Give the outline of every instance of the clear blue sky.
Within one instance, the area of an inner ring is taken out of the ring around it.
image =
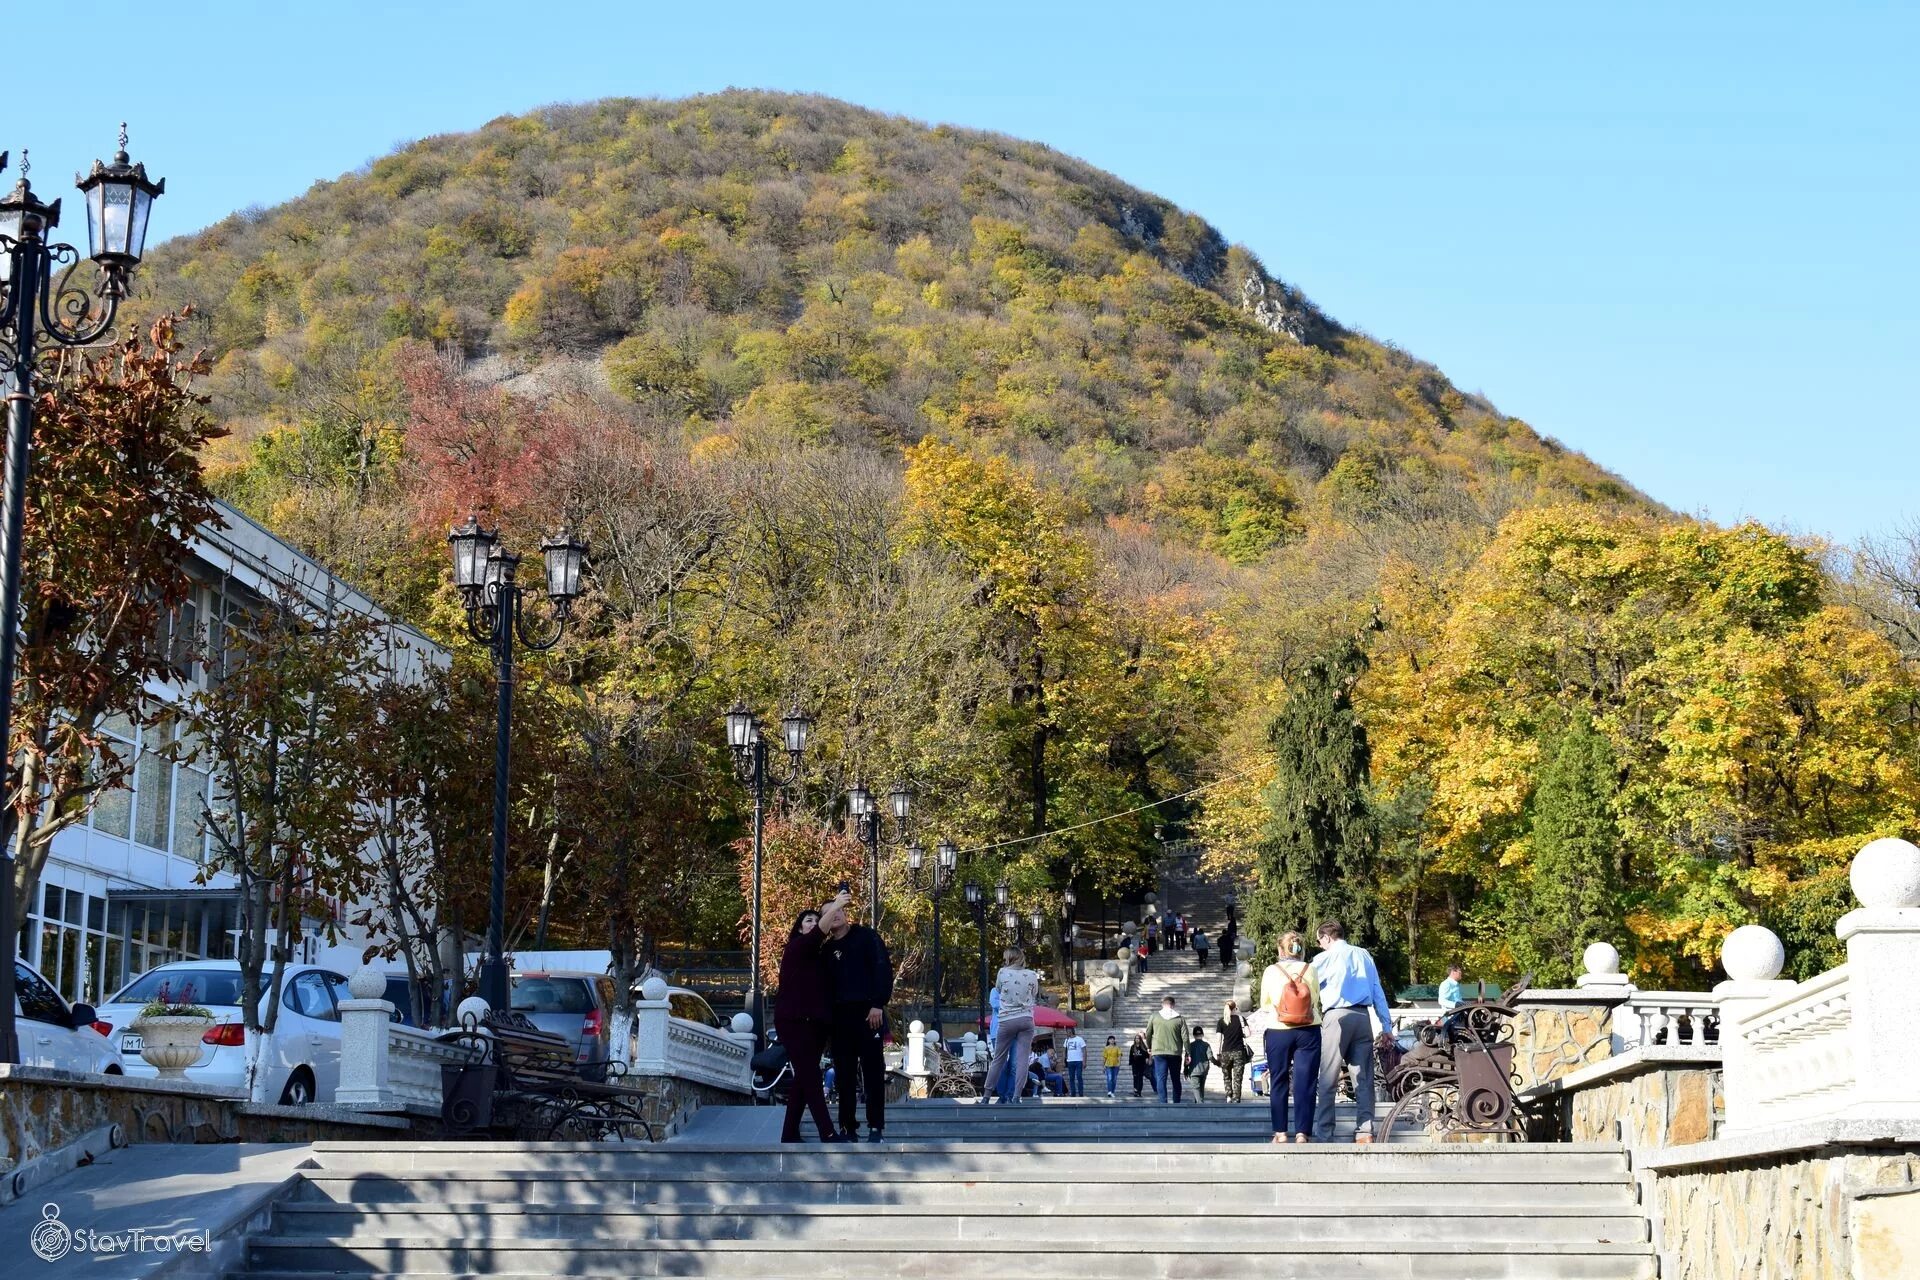
[[[926,120],[994,129],[1052,144],[1202,214],[1338,318],[1406,348],[1677,509],[1853,539],[1919,513],[1913,352],[1919,342],[1920,6],[1909,4],[1241,4],[883,4],[407,3],[122,5],[39,8],[50,31],[39,60],[9,67],[5,147],[31,146],[43,195],[111,145],[115,123],[130,120],[136,155],[169,180],[154,234],[187,232],[246,205],[275,203],[409,140],[549,103],[618,95],[677,96],[735,86],[817,91]],[[101,56],[124,41],[133,57]]]

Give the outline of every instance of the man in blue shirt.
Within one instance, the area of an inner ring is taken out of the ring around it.
[[[1451,1012],[1464,1003],[1463,974],[1463,967],[1457,962],[1449,966],[1447,978],[1439,985],[1438,996],[1439,1007],[1443,1015]]]
[[[1320,926],[1317,935],[1322,951],[1309,964],[1319,984],[1322,1002],[1321,1055],[1313,1128],[1315,1142],[1328,1142],[1334,1139],[1334,1116],[1340,1066],[1343,1061],[1353,1071],[1357,1118],[1354,1142],[1371,1143],[1374,1118],[1374,1035],[1369,1011],[1377,1015],[1383,1031],[1392,1030],[1391,1011],[1370,952],[1346,943],[1344,925],[1331,919]]]

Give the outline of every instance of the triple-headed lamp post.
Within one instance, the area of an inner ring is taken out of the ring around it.
[[[534,652],[550,649],[562,636],[579,593],[588,544],[563,530],[541,544],[551,616],[544,632],[529,627],[524,609],[526,589],[515,583],[520,557],[502,548],[497,530],[487,530],[471,514],[465,523],[452,528],[449,535],[454,583],[462,595],[470,637],[491,650],[496,672],[497,698],[492,854],[487,951],[480,970],[479,994],[495,1011],[510,1009],[510,981],[504,957],[505,890],[509,823],[509,779],[514,650],[516,643]]]
[[[764,997],[761,964],[763,924],[763,875],[765,807],[769,788],[781,789],[799,779],[802,759],[813,725],[813,720],[795,704],[781,719],[781,738],[789,763],[784,775],[776,778],[771,771],[771,754],[755,714],[743,703],[737,703],[726,715],[727,742],[733,754],[737,776],[751,788],[753,803],[749,965],[750,973],[749,1006],[757,1045],[764,1044]]]
[[[0,496],[0,533],[4,566],[0,579],[0,703],[0,744],[9,744],[21,593],[21,543],[30,453],[35,364],[41,338],[65,348],[91,344],[107,334],[143,253],[152,201],[164,191],[164,180],[150,180],[141,164],[129,161],[124,122],[112,163],[95,162],[89,174],[75,178],[87,210],[90,255],[97,277],[74,282],[80,254],[72,245],[47,241],[59,222],[60,200],[43,203],[30,188],[28,156],[22,151],[18,183],[0,202],[0,375],[8,376],[4,492]],[[14,892],[15,852],[9,843],[0,859],[0,1064],[21,1061],[16,1030],[14,958],[19,944],[19,914]],[[0,151],[0,171],[7,165],[7,154]]]

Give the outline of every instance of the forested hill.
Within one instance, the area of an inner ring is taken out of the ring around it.
[[[1013,456],[1077,501],[1087,518],[1128,517],[1233,564],[1253,564],[1322,523],[1473,510],[1479,526],[1514,506],[1557,500],[1642,501],[1619,481],[1407,355],[1335,322],[1202,219],[1047,147],[982,132],[924,125],[820,97],[733,91],[680,101],[617,99],[496,119],[474,132],[420,140],[272,210],[249,210],[155,251],[142,277],[148,307],[194,304],[218,365],[214,403],[235,431],[221,476],[229,492],[306,542],[328,538],[300,522],[319,489],[342,483],[362,496],[397,409],[381,400],[398,351],[415,342],[464,357],[469,376],[526,391],[593,383],[650,419],[774,448],[814,442],[893,449],[935,431]]]
[[[275,209],[243,213],[152,253],[139,306],[193,309],[215,365],[205,389],[228,431],[208,461],[222,492],[411,619],[454,639],[446,521],[475,508],[524,551],[563,521],[593,542],[593,585],[565,642],[530,663],[515,721],[527,772],[515,846],[574,863],[515,865],[516,902],[553,892],[556,937],[668,927],[711,942],[734,937],[742,906],[731,875],[742,795],[717,735],[728,706],[806,706],[820,722],[796,803],[827,820],[853,781],[917,783],[916,832],[991,852],[967,872],[1050,911],[1066,886],[1110,900],[1150,885],[1158,835],[1195,836],[1248,887],[1246,923],[1265,934],[1339,914],[1402,976],[1463,956],[1481,973],[1571,982],[1586,940],[1614,941],[1646,981],[1704,980],[1721,936],[1756,919],[1787,936],[1798,972],[1829,965],[1851,850],[1920,814],[1920,664],[1887,638],[1885,601],[1851,604],[1807,549],[1755,525],[1723,529],[1676,517],[1415,359],[1332,319],[1198,217],[1038,144],[893,118],[823,98],[734,91],[685,101],[616,100],[540,111],[408,146]],[[778,832],[772,902],[816,903],[820,869],[859,851],[800,821]],[[890,869],[887,910],[905,947],[928,902]],[[448,741],[483,740],[487,710],[459,679],[444,715],[471,717]]]

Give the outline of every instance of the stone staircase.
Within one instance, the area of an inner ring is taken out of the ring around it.
[[[1146,1028],[1166,995],[1174,995],[1179,1012],[1191,1024],[1197,1022],[1207,1030],[1210,1043],[1219,1046],[1213,1028],[1229,998],[1238,1000],[1243,1015],[1250,1004],[1239,962],[1230,968],[1220,966],[1217,947],[1226,922],[1225,885],[1183,874],[1163,874],[1160,899],[1186,915],[1213,943],[1204,966],[1192,950],[1159,950],[1150,957],[1147,971],[1136,978],[1132,990],[1114,1004],[1112,1028],[1092,1027],[1085,1032],[1094,1059],[1109,1032],[1119,1036],[1123,1048],[1130,1044],[1133,1033]],[[1217,1066],[1209,1073],[1206,1089],[1209,1098],[1224,1097],[1224,1080]],[[1257,1034],[1251,1046],[1257,1058],[1261,1054]],[[1088,1092],[1093,1092],[1094,1071],[1089,1071]],[[1130,1093],[1130,1072],[1122,1072]]]
[[[1255,1146],[1242,1143],[1045,1143],[1007,1138],[832,1147],[720,1146],[684,1140],[654,1145],[471,1143],[321,1143],[265,1232],[247,1241],[242,1275],[267,1280],[325,1280],[330,1277],[560,1276],[901,1277],[982,1280],[1010,1275],[1159,1280],[1250,1274],[1274,1280],[1653,1280],[1656,1263],[1623,1148],[1610,1145]]]

